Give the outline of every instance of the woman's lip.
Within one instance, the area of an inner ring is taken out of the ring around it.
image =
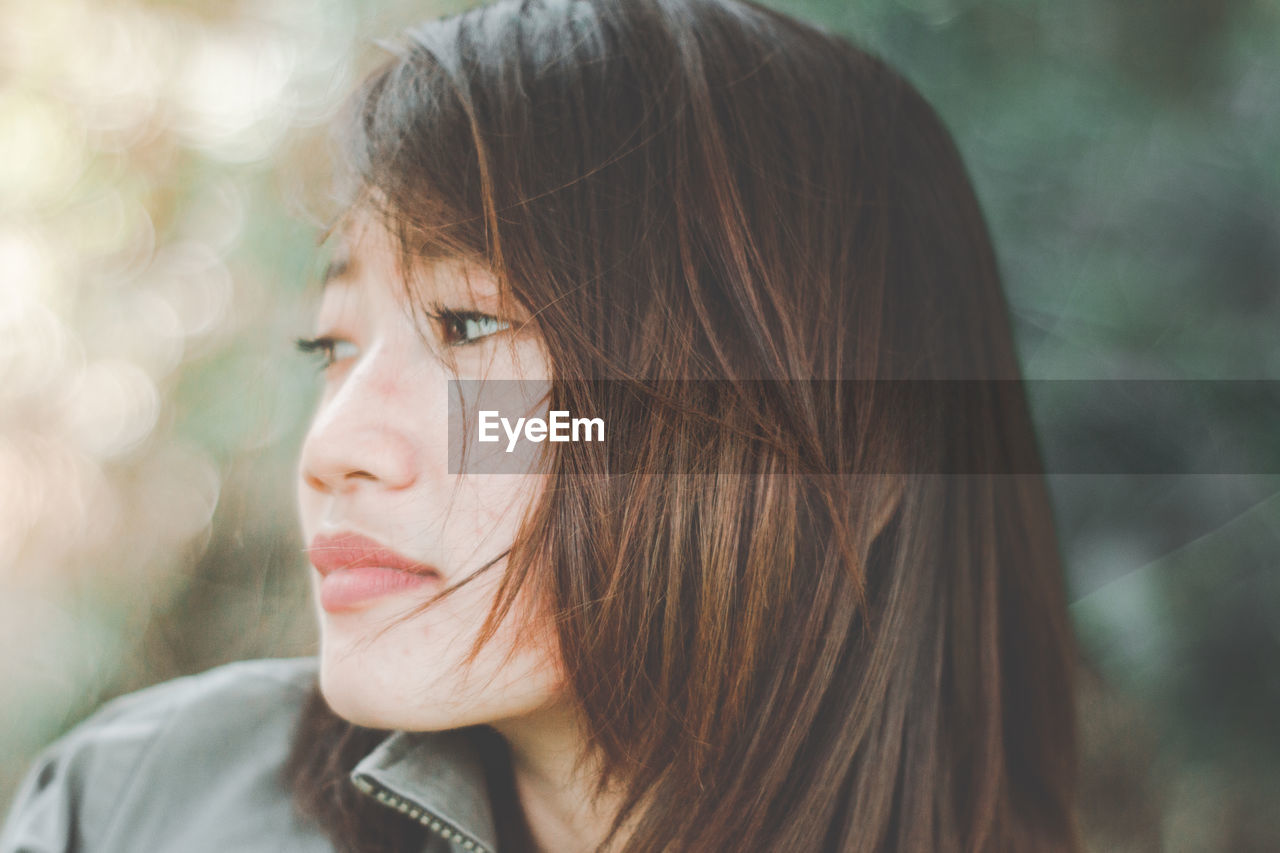
[[[366,536],[355,533],[342,533],[333,535],[318,534],[307,550],[310,561],[323,577],[340,570],[367,569],[393,569],[403,573],[440,577],[440,573],[434,566],[411,559]]]
[[[325,611],[332,613],[358,609],[369,601],[389,595],[396,594],[427,586],[439,586],[439,576],[435,574],[415,573],[382,567],[358,567],[337,569],[322,575],[319,588],[319,603]]]
[[[441,574],[434,566],[414,560],[366,536],[350,532],[331,535],[316,535],[307,551],[311,562],[320,575],[319,601],[325,611],[334,612],[356,609],[370,600],[431,584],[439,585],[442,580]]]

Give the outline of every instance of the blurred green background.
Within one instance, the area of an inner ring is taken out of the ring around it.
[[[0,696],[0,802],[6,805],[34,752],[115,694],[242,657],[311,653],[315,638],[293,505],[294,458],[317,386],[312,366],[292,353],[291,338],[310,331],[317,231],[329,212],[326,121],[378,53],[373,40],[466,4],[313,0],[0,0]],[[770,3],[853,38],[899,67],[944,115],[966,157],[995,235],[1028,378],[1280,379],[1280,5],[1272,0],[861,0]],[[1058,473],[1052,477],[1075,620],[1090,672],[1080,690],[1086,763],[1080,821],[1093,851],[1273,851],[1280,848],[1280,475],[1093,475]],[[1066,391],[1042,382],[1032,394],[1046,452],[1098,427]],[[1247,425],[1276,447],[1280,420]],[[1176,439],[1180,418],[1156,422]]]

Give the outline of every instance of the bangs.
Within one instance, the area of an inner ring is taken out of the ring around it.
[[[338,155],[335,188],[346,217],[357,211],[370,213],[397,238],[406,261],[419,262],[461,257],[493,267],[497,254],[486,235],[485,212],[488,205],[482,186],[479,150],[470,111],[437,53],[419,42],[403,45],[355,92],[337,126]]]

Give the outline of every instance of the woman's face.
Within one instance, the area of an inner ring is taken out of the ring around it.
[[[549,376],[548,358],[531,326],[521,331],[521,317],[499,317],[497,284],[488,273],[453,262],[434,264],[414,287],[432,316],[411,310],[398,269],[396,245],[384,229],[367,219],[354,219],[328,273],[313,346],[324,354],[323,393],[301,452],[298,488],[302,530],[307,545],[321,637],[321,688],[334,711],[357,724],[388,729],[437,730],[518,717],[549,704],[559,695],[559,660],[517,623],[515,610],[469,667],[462,662],[484,622],[506,566],[505,558],[448,597],[406,620],[395,620],[445,586],[454,584],[508,549],[527,506],[538,497],[541,477],[528,474],[451,474],[447,456],[449,380],[454,378],[541,379]]]

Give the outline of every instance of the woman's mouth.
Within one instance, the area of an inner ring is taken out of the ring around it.
[[[353,532],[333,535],[317,535],[307,550],[310,561],[321,576],[319,600],[324,611],[332,613],[356,609],[378,598],[428,586],[442,584],[442,576],[435,567],[409,558],[368,537]]]

